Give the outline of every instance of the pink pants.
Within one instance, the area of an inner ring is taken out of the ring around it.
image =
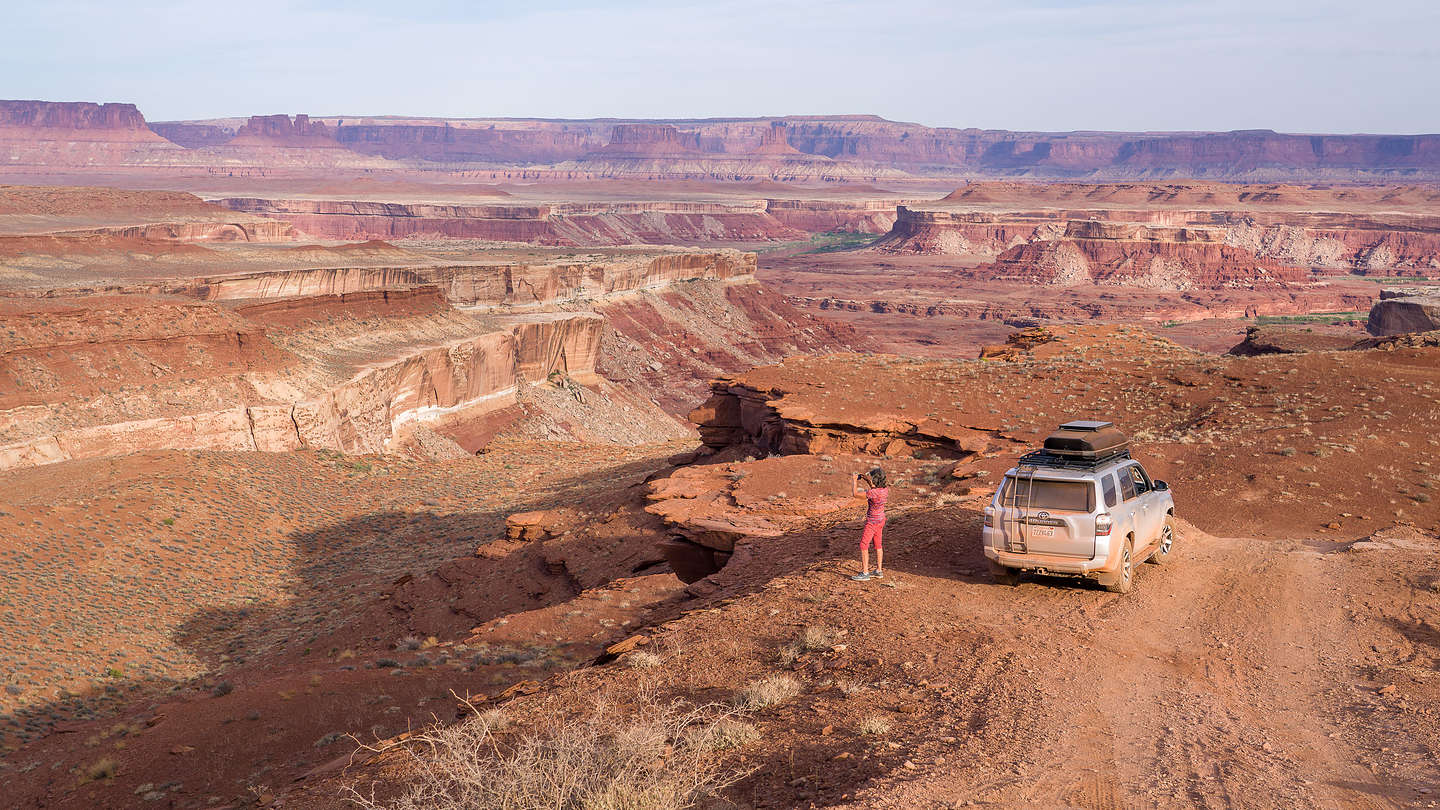
[[[873,547],[877,550],[882,550],[882,540],[884,525],[884,522],[879,523],[865,523],[860,543],[860,547],[862,551],[868,551],[873,543]]]

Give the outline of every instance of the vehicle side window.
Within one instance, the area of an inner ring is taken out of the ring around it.
[[[1128,467],[1129,473],[1133,479],[1138,493],[1143,494],[1149,492],[1152,488],[1149,477],[1141,467],[1137,464]]]
[[[1105,474],[1101,479],[1105,505],[1111,508],[1116,506],[1118,502],[1118,494],[1114,476],[1110,474]]]
[[[1122,471],[1120,475],[1120,488],[1123,501],[1128,501],[1138,496],[1138,492],[1133,475],[1126,472]]]

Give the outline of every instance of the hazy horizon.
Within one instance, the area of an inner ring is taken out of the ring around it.
[[[522,8],[454,0],[404,6],[365,0],[359,2],[254,0],[238,15],[234,7],[61,0],[9,10],[10,44],[0,57],[7,79],[0,87],[3,98],[134,103],[150,121],[196,120],[279,113],[353,117],[707,119],[866,114],[932,126],[1060,132],[1159,132],[1269,130],[1292,133],[1440,133],[1440,110],[1428,102],[1440,89],[1440,5],[1419,0],[1376,0],[1363,6],[1333,0],[1303,5],[1277,0],[1156,3],[1131,0],[1031,0],[909,4],[902,10],[850,0],[771,4],[750,0],[676,3],[659,10],[634,1],[546,0]]]

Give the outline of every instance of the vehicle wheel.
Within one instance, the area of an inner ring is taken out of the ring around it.
[[[1173,554],[1173,545],[1175,536],[1172,517],[1167,515],[1163,525],[1159,545],[1147,560],[1150,564],[1162,565],[1169,561]]]
[[[1134,577],[1133,538],[1127,537],[1122,551],[1120,566],[1113,576],[1113,581],[1103,582],[1107,591],[1124,594],[1131,592]]]
[[[992,578],[997,585],[1014,586],[1018,584],[1020,577],[1020,571],[1003,565],[993,560],[987,560]]]

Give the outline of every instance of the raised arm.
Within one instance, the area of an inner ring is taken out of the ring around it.
[[[864,474],[857,474],[852,481],[852,496],[862,496],[868,488],[869,481]],[[862,481],[865,481],[865,486],[862,486]]]

